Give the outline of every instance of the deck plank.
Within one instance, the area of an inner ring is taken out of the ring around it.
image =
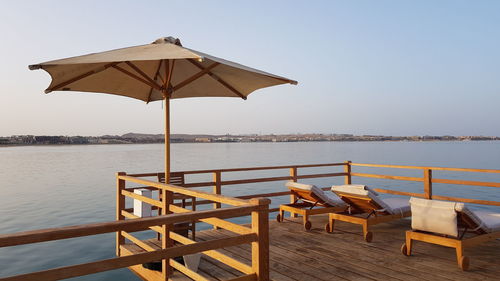
[[[233,247],[226,248],[217,250],[248,265],[251,265],[251,261],[250,252],[242,251],[240,249]],[[277,281],[296,281],[299,279],[292,278],[288,276],[282,274],[276,270],[272,270],[270,273],[270,279]],[[204,241],[214,239],[210,237],[210,230],[205,232],[200,232],[200,236],[197,236],[197,240]],[[279,267],[283,267],[280,263],[275,266],[279,269]],[[271,264],[273,263],[271,260]]]
[[[374,238],[372,243],[366,243],[363,239],[360,226],[336,221],[334,233],[327,233],[322,229],[327,220],[326,216],[315,216],[310,218],[314,227],[309,231],[304,230],[300,218],[286,220],[282,223],[270,221],[270,277],[274,281],[322,280],[381,280],[385,281],[450,280],[464,281],[469,280],[498,280],[500,275],[500,240],[492,241],[464,251],[471,260],[470,270],[466,272],[461,271],[456,264],[454,249],[419,242],[415,242],[411,257],[402,256],[399,249],[404,241],[404,231],[411,228],[409,220],[403,220],[372,226]],[[239,271],[204,255],[200,267],[200,273],[212,280],[225,280],[243,275]],[[241,245],[220,249],[219,251],[246,264],[250,264],[251,260],[250,245]],[[203,241],[232,236],[235,235],[224,229],[199,231],[196,240]],[[176,276],[171,277],[175,281],[186,280]],[[154,241],[149,241],[150,245],[159,244]]]
[[[283,255],[277,251],[277,247],[271,247],[270,250],[270,262],[271,268],[275,269],[285,275],[291,276],[290,275],[300,280],[304,280],[312,278],[316,280],[331,280],[335,277],[339,280],[349,280],[349,279],[338,276],[333,275],[333,276],[323,269],[319,269],[312,265],[316,261],[312,258],[291,258],[287,257],[286,262],[284,262]],[[241,245],[239,246],[231,247],[235,251],[246,252],[250,252],[250,245]],[[218,231],[218,233],[210,233],[212,239],[216,237],[229,237],[222,231]]]
[[[334,278],[352,280],[376,280],[369,275],[364,275],[358,272],[353,272],[346,269],[346,268],[334,263],[329,263],[315,255],[300,255],[301,249],[296,249],[294,245],[286,244],[283,248],[279,242],[279,239],[272,239],[275,237],[271,237],[271,242],[272,246],[270,249],[271,259],[281,260],[285,257],[287,257],[287,261],[291,260],[294,262],[285,264],[296,268],[296,266],[302,267],[306,264],[317,271],[323,274],[321,277],[330,280]],[[240,245],[239,248],[245,251],[250,251],[250,245]],[[224,230],[220,230],[221,234],[227,234],[228,232]],[[216,234],[220,236],[220,233]]]

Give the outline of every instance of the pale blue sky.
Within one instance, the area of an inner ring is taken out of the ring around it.
[[[122,134],[129,132],[162,133],[162,103],[145,104],[139,101],[110,95],[69,92],[42,93],[51,80],[44,71],[28,71],[27,65],[54,59],[129,46],[149,43],[162,36],[179,36],[184,46],[297,80],[298,86],[286,85],[260,90],[251,95],[247,101],[225,98],[186,99],[172,101],[172,133],[342,133],[398,135],[500,135],[500,1],[256,1],[88,1],[0,1],[0,55],[0,136],[19,134],[82,135]]]

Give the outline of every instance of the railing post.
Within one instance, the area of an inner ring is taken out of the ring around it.
[[[162,192],[162,199],[161,197],[162,206],[161,210],[162,210],[161,214],[164,215],[171,213],[169,209],[170,205],[173,204],[173,192],[163,189]],[[166,249],[173,246],[173,241],[170,237],[170,232],[173,228],[172,224],[168,225],[164,224],[166,225],[162,225],[162,238],[161,242],[162,246],[162,249]],[[169,277],[172,273],[172,268],[170,265],[170,260],[171,259],[167,258],[162,260],[162,277],[165,281],[169,279]]]
[[[298,178],[297,179],[298,174],[297,171],[297,167],[294,167],[290,168],[290,176],[292,177],[292,181],[295,182],[297,182]],[[290,203],[294,204],[297,199],[295,195],[293,194],[291,194],[290,197]],[[297,214],[295,213],[290,213],[291,217],[293,218],[297,217]]]
[[[424,195],[426,199],[432,199],[432,170],[427,168],[425,169],[424,170]]]
[[[221,171],[216,171],[214,172],[213,173],[213,180],[214,184],[213,189],[213,193],[221,195]],[[219,202],[217,202],[213,204],[214,209],[222,208],[221,207],[221,203]]]
[[[213,180],[214,184],[213,189],[213,193],[221,195],[221,171],[216,171],[214,172],[213,173]],[[213,208],[216,209],[221,208],[221,204],[220,202],[216,202],[214,203],[213,204]],[[213,229],[220,229],[216,226],[213,226]]]
[[[252,220],[252,231],[257,234],[258,240],[251,243],[252,251],[252,270],[256,273],[258,281],[269,281],[269,205],[271,200],[267,198],[254,198],[250,199],[250,203],[259,206],[258,210],[252,212],[251,216]]]
[[[345,178],[345,185],[348,185],[352,183],[351,176],[351,161],[345,161],[344,169],[344,173],[346,173]]]
[[[119,179],[119,176],[124,176],[127,174],[124,172],[117,172],[116,175],[116,185],[117,189],[116,198],[116,219],[117,221],[122,220],[124,220],[124,217],[121,212],[125,209],[125,198],[123,194],[122,196],[122,190],[124,190],[126,186],[126,184],[125,180]],[[117,231],[116,234],[116,255],[120,257],[120,247],[123,243],[124,245],[125,238],[121,235],[121,231]]]
[[[174,193],[165,189],[161,189],[161,197],[160,199],[162,204],[161,211],[161,215],[167,215],[171,213],[170,207],[173,203],[173,199]],[[170,231],[173,230],[174,226],[173,224],[165,224],[160,228],[162,229],[161,244],[161,248],[164,249],[170,248],[174,245],[174,241],[170,237]],[[162,260],[162,279],[166,281],[169,280],[169,276],[172,275],[172,266],[170,266],[170,259],[168,258]],[[165,177],[165,182],[169,182],[171,177]]]

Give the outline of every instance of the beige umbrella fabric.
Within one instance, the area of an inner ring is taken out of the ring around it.
[[[169,91],[169,99],[193,97],[240,97],[244,99],[252,92],[261,88],[287,83],[298,84],[292,80],[209,55],[201,52],[182,47],[179,40],[171,37],[161,38],[150,44],[125,48],[52,61],[28,66],[31,70],[42,69],[48,72],[53,80],[45,92],[60,91],[74,91],[107,93],[131,97],[147,102],[164,99],[164,91]],[[169,85],[164,85],[169,78],[167,73],[171,74]]]

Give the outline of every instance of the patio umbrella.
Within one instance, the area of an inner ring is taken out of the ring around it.
[[[286,83],[297,84],[295,81],[190,49],[182,46],[180,40],[172,37],[162,37],[150,44],[130,47],[46,62],[29,66],[30,70],[42,69],[48,72],[52,78],[51,84],[44,92],[62,91],[96,92],[126,96],[148,102],[160,100],[165,100],[165,182],[169,184],[170,174],[170,134],[169,107],[171,99],[194,97],[235,97],[246,99],[249,94],[258,89]]]

